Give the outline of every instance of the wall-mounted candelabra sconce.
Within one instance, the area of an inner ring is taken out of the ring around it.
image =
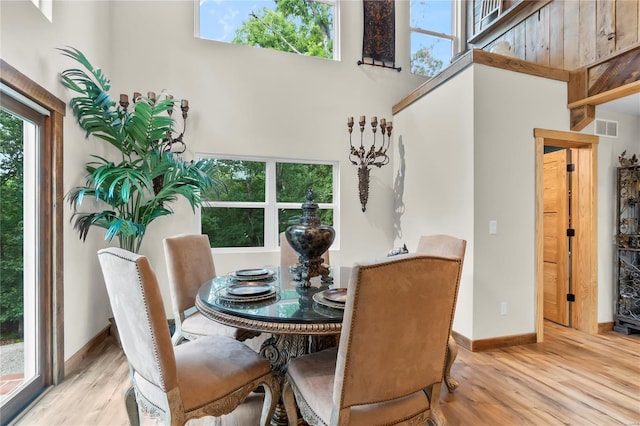
[[[166,137],[157,141],[157,147],[163,152],[170,152],[176,154],[183,154],[186,150],[186,145],[183,139],[186,128],[186,121],[188,116],[189,106],[189,101],[183,98],[180,102],[180,106],[183,121],[182,126],[182,130],[179,134],[175,135],[171,132],[167,132]],[[170,107],[167,111],[169,117],[172,117],[174,106],[173,96],[164,92],[157,97],[155,92],[148,92],[146,101],[152,105],[164,98],[166,101],[170,101]],[[129,105],[129,99],[127,94],[120,94],[119,105],[126,111]],[[133,99],[134,104],[142,98],[142,94],[138,92],[134,92]]]
[[[370,170],[371,166],[380,167],[389,163],[389,158],[386,153],[389,147],[391,134],[393,126],[391,121],[387,122],[385,118],[381,118],[379,122],[376,116],[372,117],[371,122],[371,129],[373,133],[373,141],[370,147],[366,148],[364,142],[364,132],[366,124],[366,116],[360,116],[359,124],[360,130],[360,146],[354,146],[351,139],[354,125],[354,117],[349,117],[347,122],[349,135],[350,147],[349,159],[353,165],[358,166],[359,195],[363,213],[365,211],[369,193],[369,188]],[[381,146],[376,149],[376,137],[378,125],[380,127],[382,140]]]

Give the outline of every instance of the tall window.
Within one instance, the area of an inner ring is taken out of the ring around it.
[[[53,12],[52,4],[52,0],[31,0],[32,2],[42,13],[51,23],[52,21],[52,10]]]
[[[301,205],[305,200],[307,189],[312,187],[315,195],[315,201],[319,206],[318,212],[323,224],[332,225],[338,233],[337,174],[337,163],[237,157],[211,156],[211,160],[218,166],[218,177],[226,188],[203,195],[205,201],[201,209],[201,232],[208,235],[213,248],[222,248],[232,250],[236,248],[252,248],[272,250],[277,248],[279,240],[278,235],[290,225],[299,223],[302,212]]]
[[[410,9],[411,73],[427,76],[433,76],[450,64],[453,57],[462,51],[461,37],[464,8],[463,2],[454,0],[411,0]]]
[[[336,38],[335,32],[336,12],[336,0],[258,0],[248,1],[226,0],[199,0],[196,8],[197,20],[196,36],[207,39],[259,47],[311,56],[334,59],[338,59],[334,46]]]
[[[64,342],[62,315],[63,308],[62,276],[60,272],[63,264],[62,219],[62,144],[64,103],[0,59],[0,416],[3,424],[11,421],[49,385],[60,383],[64,373],[64,346],[53,342]]]

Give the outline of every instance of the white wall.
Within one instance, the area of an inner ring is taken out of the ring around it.
[[[398,64],[405,69],[400,73],[393,70],[355,65],[361,54],[362,32],[362,2],[341,1],[342,61],[337,62],[193,38],[194,1],[53,1],[53,23],[49,23],[30,2],[0,2],[2,52],[3,59],[65,101],[72,97],[58,82],[59,72],[76,64],[58,54],[54,48],[69,45],[81,49],[97,67],[101,67],[112,80],[112,94],[169,90],[178,98],[189,98],[191,107],[186,137],[190,156],[203,152],[318,159],[339,161],[341,217],[340,251],[331,254],[332,263],[351,264],[355,261],[385,255],[393,244],[392,213],[393,195],[393,170],[390,166],[372,170],[371,191],[366,213],[361,212],[358,196],[356,168],[348,162],[346,116],[373,115],[390,118],[392,106],[424,80],[408,73],[409,40],[404,29],[408,24],[408,1],[396,2],[396,39]],[[80,242],[68,221],[70,215],[67,209],[64,240],[65,304],[65,357],[70,357],[106,325],[110,311],[95,252],[106,244],[100,231],[91,231],[86,243]],[[170,303],[161,241],[165,236],[194,231],[194,217],[185,202],[175,205],[175,214],[152,223],[141,249],[155,267],[170,317]],[[105,154],[99,143],[85,140],[69,110],[65,120],[64,191],[81,182],[84,164],[92,153]],[[277,262],[277,253],[246,256],[216,256],[216,266],[220,272]]]
[[[616,200],[616,168],[620,165],[618,158],[626,149],[626,157],[630,158],[634,153],[640,157],[640,117],[607,111],[597,107],[595,118],[618,121],[618,138],[613,138],[600,136],[598,147],[598,287],[598,322],[609,322],[613,320],[614,305],[616,301],[616,290],[615,286],[616,272],[615,268],[616,256],[615,246],[616,222],[615,212]],[[594,122],[581,131],[587,134],[594,134]]]
[[[404,176],[396,202],[396,245],[406,241],[413,248],[419,235],[427,233],[451,233],[469,240],[454,330],[473,340],[535,332],[535,284],[534,280],[535,216],[534,147],[533,128],[568,131],[569,112],[566,106],[566,87],[565,83],[480,65],[474,65],[396,115],[396,135],[405,147],[405,171],[401,173],[402,155],[395,154],[394,174]],[[619,121],[618,139],[599,137],[598,154],[598,322],[612,322],[614,299],[615,170],[620,153],[626,149],[628,157],[640,153],[640,117],[597,110],[597,117]],[[498,234],[489,236],[489,220],[497,221]],[[451,201],[460,196],[467,197],[466,206],[456,205]],[[499,308],[501,302],[507,302],[508,314],[502,317]],[[593,125],[589,125],[582,133],[593,134]],[[472,174],[469,188],[467,173]],[[461,215],[461,208],[466,209],[466,215]]]
[[[53,2],[53,23],[49,22],[30,1],[1,1],[0,6],[0,34],[2,59],[63,100],[69,100],[59,81],[59,72],[72,64],[60,55],[55,48],[73,44],[88,53],[96,63],[108,63],[110,59],[106,43],[108,31],[105,16],[109,16],[109,4],[105,2]],[[87,242],[83,244],[69,222],[71,212],[65,205],[64,232],[64,265],[65,285],[64,289],[65,357],[71,356],[107,325],[107,318],[111,316],[109,304],[95,253],[101,247],[105,245],[99,232],[92,232]],[[64,169],[63,184],[65,192],[81,181],[84,163],[90,153],[104,153],[94,142],[84,140],[84,136],[68,110],[64,125]]]
[[[467,68],[448,82],[394,116],[397,139],[394,155],[394,187],[396,191],[394,227],[396,234],[395,247],[406,243],[410,251],[416,250],[420,235],[439,234],[449,234],[468,241],[453,330],[469,337],[473,335],[474,289],[473,278],[475,265],[474,230],[474,188],[474,114],[472,93],[474,89],[472,68]]]
[[[534,332],[534,144],[533,131],[535,127],[562,130],[567,129],[566,87],[564,83],[481,65],[472,65],[395,116],[398,137],[406,147],[406,167],[403,196],[403,213],[399,215],[400,231],[395,243],[406,241],[409,247],[415,247],[418,237],[423,234],[446,233],[466,239],[468,244],[454,326],[454,330],[473,340]],[[489,235],[489,220],[497,220],[498,235]],[[508,302],[508,315],[499,315],[499,302]],[[398,174],[400,157],[396,154],[394,169]]]
[[[362,4],[354,1],[341,3],[342,61],[334,61],[193,38],[193,3],[160,1],[149,7],[147,2],[114,2],[111,12],[115,18],[111,23],[113,63],[109,65],[115,93],[169,89],[176,97],[190,99],[189,123],[186,138],[190,156],[202,152],[339,161],[341,217],[340,251],[332,254],[332,263],[350,265],[355,261],[383,255],[393,246],[393,236],[389,225],[391,221],[392,169],[388,167],[372,171],[371,191],[366,213],[361,212],[358,196],[356,168],[348,162],[346,117],[359,115],[391,117],[390,108],[422,81],[409,75],[407,63],[403,72],[355,65],[361,50]],[[161,240],[166,236],[194,230],[194,217],[188,207],[180,206],[174,216],[152,224],[140,251],[150,256],[163,285],[166,281]],[[238,268],[278,263],[279,253],[257,253],[216,255],[216,269],[222,273]],[[160,22],[189,23],[182,31],[158,31]],[[133,38],[145,39],[147,37],[161,41],[127,48]],[[403,33],[398,29],[398,57],[408,56],[408,47],[403,51]],[[407,16],[406,1],[396,5],[399,17]],[[169,293],[165,285],[163,291],[168,310]]]
[[[465,72],[397,116],[392,155],[400,155],[399,146],[404,146],[404,181],[400,177],[402,158],[392,158],[393,166],[373,170],[369,203],[363,215],[359,206],[356,168],[347,162],[346,116],[391,116],[391,108],[423,80],[408,73],[408,40],[402,28],[408,23],[408,2],[396,1],[397,29],[397,56],[403,72],[354,65],[361,52],[362,2],[341,2],[342,61],[338,62],[195,39],[193,35],[193,1],[153,2],[53,1],[53,23],[49,23],[29,1],[0,1],[0,52],[4,60],[65,101],[71,97],[58,82],[59,71],[75,65],[54,50],[67,44],[80,49],[112,79],[113,93],[170,89],[176,97],[188,98],[192,105],[187,132],[190,154],[206,152],[339,160],[342,238],[339,251],[331,254],[332,262],[345,264],[385,254],[391,247],[403,243],[414,249],[421,234],[447,232],[469,241],[454,329],[472,339],[533,332],[533,127],[567,130],[566,92],[555,82],[481,66]],[[65,317],[65,354],[68,359],[106,325],[110,311],[95,252],[106,245],[101,232],[92,230],[86,243],[80,242],[68,221],[71,215],[67,207],[64,227]],[[636,152],[640,125],[637,121],[635,135],[609,142],[602,138],[599,153],[599,321],[611,321],[612,239],[613,205],[611,173],[624,144],[630,152]],[[195,231],[194,219],[186,203],[178,203],[175,215],[152,223],[142,249],[156,267],[168,312],[170,307],[161,242],[165,236]],[[69,110],[65,120],[64,191],[81,182],[84,164],[92,153],[105,154],[99,143],[85,140]],[[217,256],[216,265],[221,273],[243,266],[277,263],[277,253],[244,256]],[[498,236],[486,235],[489,219],[498,220]],[[498,317],[498,302],[509,302],[509,316]],[[473,105],[467,94],[474,91]]]
[[[475,209],[474,224],[474,299],[473,340],[535,332],[535,149],[533,128],[568,131],[569,111],[566,107],[567,92],[566,83],[481,65],[474,65],[474,165],[474,205]],[[489,220],[497,220],[497,235],[489,235]],[[507,315],[500,315],[500,302],[507,302]]]

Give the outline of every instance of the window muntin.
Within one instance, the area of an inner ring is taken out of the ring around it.
[[[302,214],[301,205],[306,199],[306,192],[309,187],[314,188],[315,201],[319,206],[318,212],[323,224],[332,225],[338,236],[337,173],[337,163],[300,160],[261,158],[249,158],[233,156],[202,155],[203,158],[209,158],[216,163],[219,171],[218,176],[228,190],[215,193],[203,194],[204,202],[200,210],[200,229],[203,234],[209,235],[212,247],[224,251],[232,251],[239,248],[250,248],[256,251],[277,249],[279,242],[279,233],[285,230],[289,225],[298,223]]]
[[[196,7],[196,37],[230,43],[247,45],[317,57],[337,59],[337,0],[258,0],[248,1],[226,0],[198,0]]]
[[[455,0],[448,1],[438,0],[411,0],[410,7],[410,34],[411,48],[410,53],[411,73],[429,76],[433,76],[450,64],[452,57],[460,52],[460,30],[462,26],[458,24],[461,20],[460,15],[463,9]]]

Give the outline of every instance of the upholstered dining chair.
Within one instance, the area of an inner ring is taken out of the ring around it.
[[[284,231],[280,235],[280,249],[281,257],[280,262],[281,266],[289,266],[298,264],[299,256],[293,249],[287,240]],[[325,265],[329,265],[330,263],[329,250],[327,250],[322,256]]]
[[[172,338],[174,345],[184,340],[193,340],[201,336],[214,335],[222,335],[231,337],[241,341],[257,336],[259,333],[218,323],[205,317],[195,309],[195,299],[201,285],[216,276],[215,266],[208,235],[204,234],[183,234],[166,238],[163,241],[165,255],[175,323],[175,331]]]
[[[156,276],[146,257],[118,248],[109,248],[98,251],[98,256],[123,349],[129,364],[132,387],[126,394],[127,409],[131,425],[139,425],[139,410],[161,419],[164,424],[182,425],[190,419],[206,416],[220,416],[234,410],[253,390],[262,385],[264,389],[264,401],[261,416],[261,425],[269,424],[279,397],[279,388],[271,371],[269,362],[244,344],[226,336],[208,336],[176,346],[172,345],[166,316]]]
[[[461,264],[463,263],[466,249],[466,240],[461,239],[448,235],[439,234],[435,235],[426,235],[420,237],[416,252],[424,254],[437,256],[456,257],[461,259]],[[457,355],[458,349],[457,344],[452,336],[449,336],[449,340],[448,345],[449,349],[447,355],[444,380],[449,392],[452,392],[459,387],[459,382],[451,376],[451,369]]]
[[[291,360],[285,378],[283,398],[290,426],[297,424],[296,402],[305,420],[311,425],[350,425],[425,424],[430,420],[436,424],[444,424],[445,420],[439,405],[439,401],[448,337],[450,333],[460,279],[461,259],[415,254],[405,254],[382,260],[354,265],[348,290],[339,347],[302,356]]]
[[[421,236],[419,240],[416,252],[431,255],[440,255],[450,257],[457,257],[463,260],[466,249],[466,240],[461,239],[448,235],[439,234],[441,235],[429,235]]]

